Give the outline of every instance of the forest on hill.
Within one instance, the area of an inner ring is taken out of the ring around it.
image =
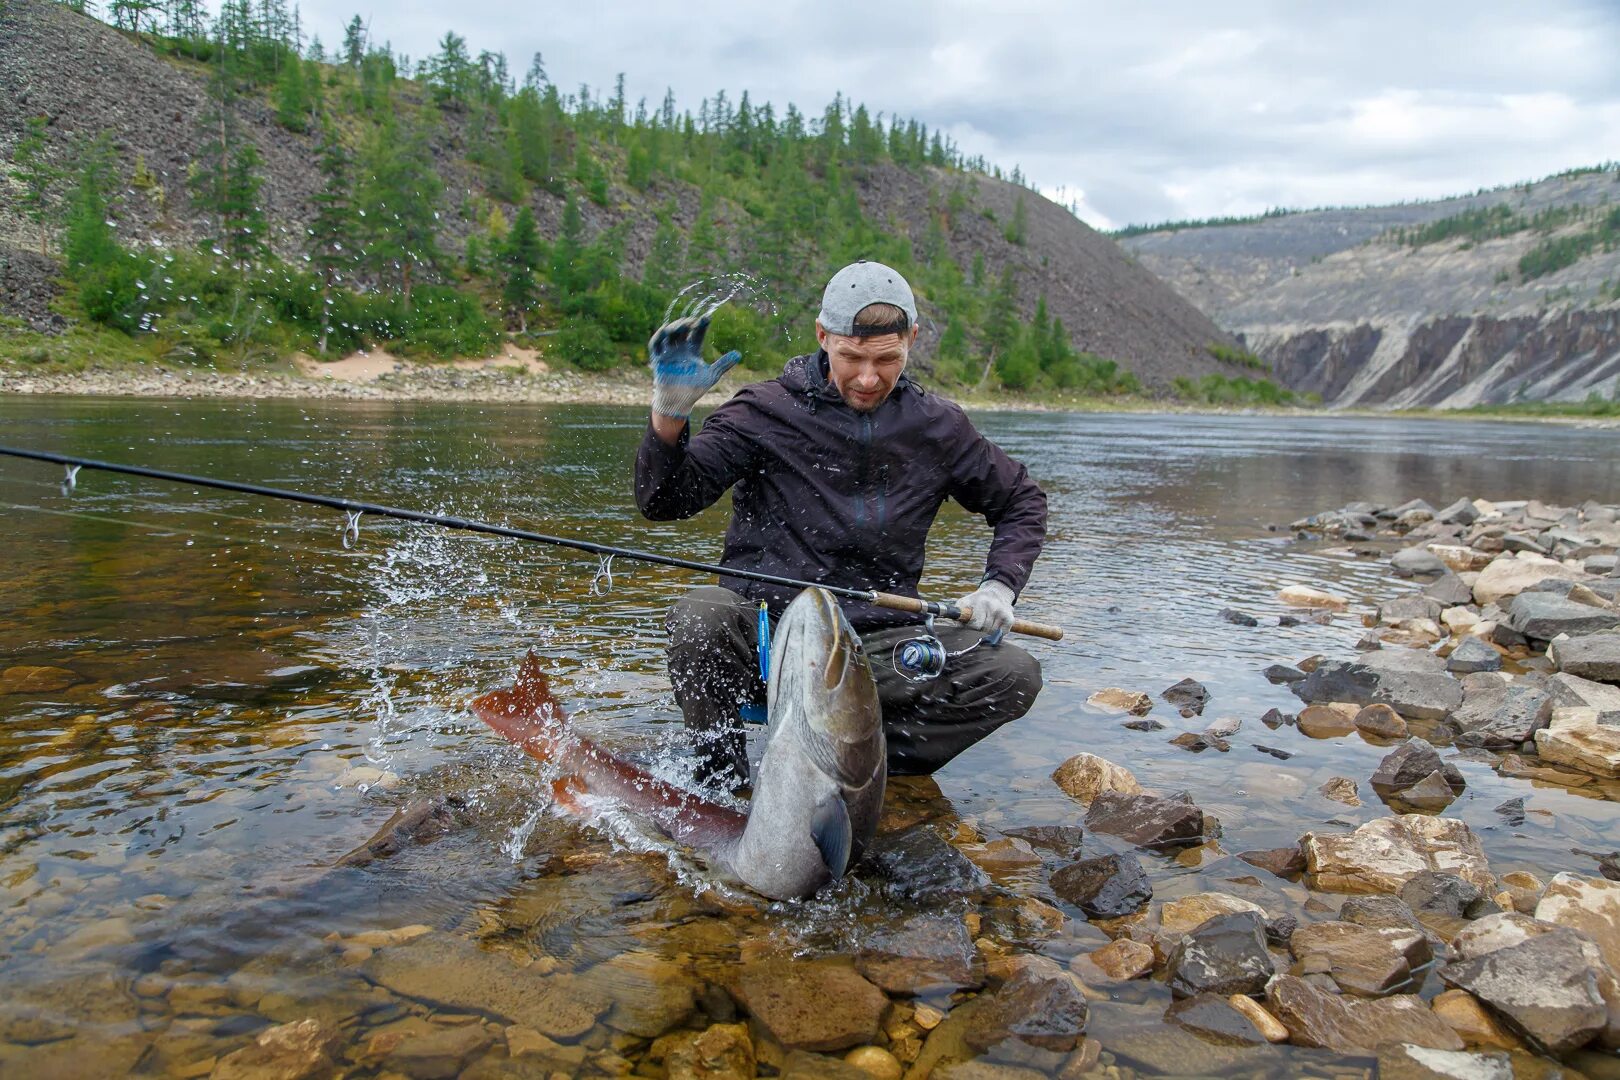
[[[942,132],[838,96],[816,116],[719,92],[693,110],[627,99],[622,75],[611,92],[556,86],[538,54],[517,74],[510,60],[447,31],[432,55],[414,60],[377,41],[357,15],[331,47],[306,32],[285,0],[227,0],[212,17],[197,0],[17,3],[47,41],[46,19],[74,19],[62,33],[115,32],[184,79],[167,82],[186,144],[161,166],[136,149],[149,134],[113,128],[62,134],[61,115],[23,103],[8,157],[11,191],[40,251],[61,259],[65,288],[54,304],[74,329],[123,334],[128,358],[212,364],[299,351],[332,356],[372,345],[415,356],[484,355],[507,337],[591,371],[635,362],[650,331],[689,285],[738,295],[717,312],[714,336],[760,371],[814,345],[809,318],[828,270],[856,258],[881,259],[908,274],[925,309],[925,370],[944,384],[1106,395],[1140,391],[1142,359],[1121,356],[1133,334],[1152,358],[1170,354],[1174,370],[1147,369],[1149,381],[1194,395],[1217,379],[1220,393],[1271,395],[1264,379],[1219,374],[1227,337],[1072,217],[1055,231],[1104,248],[1129,277],[1121,307],[1150,310],[1140,329],[1103,317],[1076,332],[1057,309],[1101,311],[1067,294],[1048,304],[1046,285],[1074,290],[1048,252],[1054,207],[1012,174],[963,153]]]

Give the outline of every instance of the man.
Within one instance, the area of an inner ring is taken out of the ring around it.
[[[841,269],[827,285],[816,327],[819,352],[790,359],[779,378],[746,386],[712,413],[696,436],[689,431],[692,407],[740,358],[735,351],[708,365],[700,356],[708,320],[685,320],[660,328],[648,345],[655,379],[651,418],[636,461],[636,497],[641,512],[653,521],[689,518],[735,487],[723,561],[729,567],[838,586],[917,596],[927,532],[947,496],[986,518],[994,531],[982,583],[958,603],[972,613],[970,626],[946,623],[935,629],[948,654],[943,674],[933,680],[905,678],[891,661],[896,644],[920,634],[916,616],[847,600],[843,607],[872,662],[881,701],[891,774],[929,774],[1001,725],[1028,712],[1041,686],[1039,664],[1024,650],[999,642],[1045,538],[1046,499],[1024,467],[978,433],[958,406],[917,386],[904,370],[918,331],[914,294],[898,271],[864,260]],[[766,699],[756,654],[758,603],[778,617],[796,590],[723,576],[720,587],[696,588],[673,606],[667,618],[670,679],[699,756],[699,778],[736,788],[748,780],[742,710]]]

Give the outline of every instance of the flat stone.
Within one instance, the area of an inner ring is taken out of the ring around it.
[[[1376,819],[1347,834],[1306,834],[1300,839],[1307,858],[1307,871],[1318,889],[1331,892],[1362,893],[1396,893],[1407,880],[1424,871],[1453,872],[1486,891],[1494,887],[1494,878],[1479,840],[1463,821],[1408,813]]]
[[[1165,1022],[1191,1032],[1207,1042],[1222,1045],[1252,1046],[1268,1042],[1248,1016],[1234,1008],[1225,996],[1209,993],[1200,994],[1174,1001],[1164,1013]]]
[[[1273,1015],[1251,997],[1241,994],[1233,994],[1227,999],[1229,1004],[1248,1019],[1267,1042],[1272,1043],[1286,1042],[1288,1038],[1287,1028]]]
[[[1340,596],[1307,586],[1293,585],[1282,588],[1277,594],[1280,601],[1293,606],[1342,610],[1348,607],[1349,601]]]
[[[732,990],[740,1005],[784,1048],[821,1052],[841,1050],[875,1041],[889,1003],[883,992],[849,966],[829,960],[775,958],[744,964]]]
[[[878,837],[867,862],[882,881],[885,891],[898,899],[937,903],[978,893],[989,887],[990,879],[986,873],[925,823],[894,834]]]
[[[1258,751],[1273,757],[1279,760],[1288,760],[1294,756],[1294,752],[1271,746],[1260,744],[1253,744],[1253,748]]]
[[[1442,1050],[1403,1044],[1389,1044],[1378,1049],[1377,1074],[1380,1080],[1512,1080],[1517,1075],[1509,1054]]]
[[[1121,726],[1129,730],[1148,732],[1158,731],[1164,728],[1165,724],[1151,717],[1145,717],[1137,720],[1124,722]]]
[[[984,979],[983,964],[966,926],[960,918],[923,914],[912,917],[899,927],[881,927],[863,935],[855,963],[860,974],[886,992],[908,996],[945,994],[982,985]]]
[[[1500,604],[1506,599],[1516,596],[1532,586],[1549,578],[1577,580],[1583,576],[1580,570],[1564,566],[1561,562],[1532,554],[1511,557],[1498,557],[1482,570],[1473,587],[1475,601],[1481,605]]]
[[[1442,524],[1473,525],[1481,516],[1473,501],[1467,498],[1462,498],[1442,509],[1435,512],[1435,520]]]
[[[1454,1030],[1469,1048],[1481,1047],[1508,1050],[1519,1049],[1524,1044],[1510,1033],[1470,994],[1463,990],[1451,989],[1437,995],[1430,1004],[1434,1013]]]
[[[1400,899],[1418,916],[1428,914],[1453,919],[1464,919],[1479,914],[1478,907],[1486,897],[1485,892],[1476,884],[1454,874],[1425,871],[1410,878],[1401,886]]]
[[[1302,682],[1293,684],[1291,688],[1301,699],[1311,703],[1342,702],[1358,705],[1387,704],[1408,719],[1443,719],[1463,702],[1461,688],[1445,669],[1443,660],[1421,650],[1401,648],[1380,650],[1365,654],[1358,662],[1325,661]]]
[[[1298,964],[1293,973],[1302,975],[1306,970],[1325,973],[1346,993],[1367,997],[1379,997],[1416,988],[1413,984],[1413,974],[1405,955],[1377,930],[1348,922],[1322,922],[1299,927],[1290,938],[1289,947]]]
[[[1396,597],[1379,605],[1377,615],[1379,623],[1391,625],[1398,624],[1411,620],[1438,620],[1445,607],[1442,603],[1422,592],[1415,592]]]
[[[1448,571],[1445,563],[1426,548],[1415,547],[1401,550],[1395,553],[1390,560],[1391,567],[1399,575],[1405,577],[1438,576]]]
[[[1239,610],[1228,608],[1222,610],[1218,616],[1224,621],[1236,625],[1247,627],[1256,627],[1260,624],[1255,617]]]
[[[1296,718],[1296,725],[1301,733],[1311,738],[1321,739],[1341,737],[1355,730],[1354,716],[1360,711],[1354,706],[1340,706],[1332,704],[1313,704],[1305,707]]]
[[[1010,828],[1005,830],[1006,835],[1023,839],[1034,848],[1053,852],[1066,859],[1077,858],[1082,850],[1085,831],[1080,826],[1059,825],[1041,825]]]
[[[1152,889],[1145,872],[1136,857],[1127,853],[1080,860],[1054,872],[1050,881],[1053,890],[1059,898],[1079,908],[1092,918],[1113,918],[1134,913],[1151,899]]]
[[[779,1076],[784,1080],[869,1080],[869,1074],[858,1066],[836,1057],[799,1050],[794,1050],[787,1053],[781,1062]],[[949,1069],[941,1069],[933,1075],[946,1080]],[[671,1080],[677,1080],[672,1074]],[[982,1080],[992,1080],[987,1077]]]
[[[1139,715],[1144,715],[1152,709],[1152,698],[1145,692],[1109,687],[1095,692],[1088,697],[1086,705],[1102,710]]]
[[[1188,751],[1196,753],[1212,748],[1222,752],[1230,751],[1230,743],[1225,739],[1205,733],[1184,732],[1168,740],[1171,744]]]
[[[1353,780],[1343,777],[1331,777],[1316,789],[1323,797],[1349,806],[1356,807],[1362,805],[1359,796],[1357,783]]]
[[[1163,935],[1177,937],[1190,932],[1217,915],[1250,912],[1265,916],[1264,910],[1257,904],[1226,893],[1204,892],[1165,902],[1160,909],[1160,924]]]
[[[1596,710],[1576,708],[1554,708],[1549,726],[1535,732],[1535,743],[1541,758],[1600,777],[1620,779],[1620,727],[1598,722],[1600,715]]]
[[[1143,790],[1133,774],[1127,769],[1090,753],[1081,753],[1069,758],[1054,771],[1052,778],[1065,793],[1083,805],[1089,806],[1096,796],[1105,791],[1138,794]]]
[[[613,1006],[604,1021],[613,1030],[640,1037],[653,1038],[685,1023],[693,1014],[702,984],[681,965],[649,952],[637,950],[623,953],[599,964],[582,973],[577,984],[587,998],[598,996],[611,1000]]]
[[[970,1048],[982,1053],[1011,1039],[1045,1050],[1064,1053],[1074,1050],[1085,1030],[1089,1008],[1083,989],[1074,977],[1061,969],[1030,965],[990,996],[988,1002],[975,1010],[965,1032],[965,1041]]]
[[[1306,678],[1306,673],[1299,669],[1290,665],[1280,664],[1273,664],[1263,669],[1262,674],[1271,684],[1279,684],[1299,682]]]
[[[1152,946],[1126,938],[1120,938],[1101,948],[1086,954],[1092,964],[1110,978],[1121,981],[1138,978],[1152,973],[1155,961],[1155,954]]]
[[[1354,718],[1354,724],[1357,730],[1374,737],[1389,739],[1404,738],[1408,733],[1408,728],[1404,719],[1390,705],[1374,704],[1362,708]]]
[[[1457,793],[1440,770],[1435,770],[1412,786],[1394,793],[1385,799],[1386,803],[1407,809],[1428,813],[1438,813],[1455,801]]]
[[[1215,825],[1185,792],[1170,797],[1102,791],[1093,801],[1085,817],[1085,827],[1092,832],[1118,836],[1137,846],[1153,849],[1163,849],[1202,843],[1209,836],[1215,834]]]
[[[1514,1031],[1549,1054],[1560,1056],[1582,1047],[1597,1037],[1609,1023],[1608,1007],[1597,986],[1595,974],[1581,947],[1581,939],[1574,931],[1560,927],[1478,956],[1446,964],[1438,972],[1446,985],[1465,990],[1484,1003]]]
[[[1183,936],[1170,953],[1166,962],[1166,981],[1175,997],[1187,997],[1206,992],[1224,996],[1236,993],[1252,995],[1260,993],[1274,973],[1274,967],[1266,946],[1264,920],[1261,914],[1250,910],[1214,916]]]
[[[1542,892],[1535,909],[1535,917],[1541,921],[1571,928],[1584,934],[1595,942],[1609,965],[1616,973],[1620,973],[1620,883],[1565,872],[1555,875]],[[1503,882],[1508,883],[1518,875],[1506,875]]]
[[[49,666],[18,665],[6,668],[0,672],[0,695],[50,693],[66,689],[84,681],[83,677],[68,669]]]
[[[1447,669],[1454,674],[1465,675],[1480,672],[1491,672],[1500,671],[1502,664],[1502,654],[1490,644],[1476,637],[1465,637],[1450,654],[1447,659]]]
[[[1448,722],[1459,732],[1456,739],[1457,745],[1504,749],[1515,748],[1532,739],[1535,731],[1546,726],[1552,715],[1553,701],[1550,693],[1538,686],[1522,683],[1514,683],[1503,687],[1466,695],[1463,705],[1453,712]]]
[[[425,1080],[448,1080],[459,1075],[468,1060],[488,1048],[495,1040],[480,1022],[449,1026],[440,1026],[422,1034],[405,1037],[383,1060],[387,1066],[410,1077]]]
[[[1508,626],[1532,640],[1549,641],[1561,634],[1579,636],[1620,627],[1620,614],[1574,601],[1549,592],[1527,591],[1515,596],[1508,608]]]
[[[1554,707],[1590,708],[1598,712],[1598,722],[1606,725],[1620,726],[1620,687],[1580,677],[1569,673],[1559,672],[1546,679],[1546,685],[1554,700]]]
[[[1288,847],[1246,851],[1238,853],[1238,858],[1256,867],[1283,878],[1296,879],[1305,871],[1305,857],[1300,848],[1295,845]]]
[[[1559,671],[1585,679],[1612,684],[1620,683],[1620,632],[1609,631],[1556,640],[1550,645],[1548,654]]]
[[[1448,572],[1424,587],[1422,594],[1440,605],[1440,610],[1427,617],[1440,620],[1444,609],[1473,603],[1472,589],[1464,580],[1455,573]]]
[[[1291,1042],[1299,1046],[1320,1047],[1344,1053],[1365,1052],[1386,1044],[1407,1044],[1446,1050],[1463,1050],[1462,1040],[1415,995],[1399,995],[1374,999],[1331,995],[1292,975],[1279,975],[1267,986],[1267,1007],[1288,1029]]]

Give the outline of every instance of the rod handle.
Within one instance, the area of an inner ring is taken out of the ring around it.
[[[931,613],[964,622],[971,618],[971,609],[960,609],[953,605],[943,605],[916,598],[881,592],[874,592],[872,602],[878,606],[890,609],[925,614]],[[1041,638],[1052,641],[1062,641],[1065,630],[1057,626],[1016,618],[1009,628],[1012,633]]]

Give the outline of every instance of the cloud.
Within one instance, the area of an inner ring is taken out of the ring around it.
[[[659,101],[670,87],[684,109],[724,87],[733,102],[746,88],[755,102],[794,103],[814,117],[839,91],[889,116],[915,117],[1008,170],[1016,164],[1044,190],[1078,192],[1082,216],[1102,225],[1258,211],[1277,205],[1362,204],[1442,195],[1525,179],[1615,156],[1620,130],[1620,9],[1606,0],[1545,0],[1541,3],[1369,0],[1352,8],[1257,0],[1220,5],[1113,5],[1036,0],[990,5],[953,0],[885,4],[795,0],[772,6],[715,0],[533,5],[504,0],[464,0],[453,6],[401,5],[376,12],[374,34],[417,59],[429,55],[447,29],[465,35],[473,49],[503,50],[518,73],[539,50],[558,85],[607,88],[624,71],[631,100]],[[331,0],[304,2],[304,21],[334,45],[352,11]]]

